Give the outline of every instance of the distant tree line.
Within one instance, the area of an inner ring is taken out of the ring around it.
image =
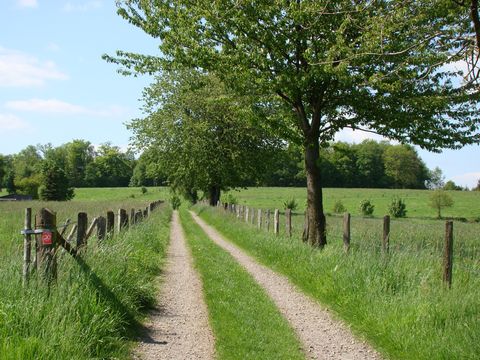
[[[29,195],[35,198],[42,194],[50,194],[60,187],[64,187],[68,198],[74,195],[67,188],[86,187],[159,186],[168,184],[167,164],[163,163],[166,157],[158,155],[158,149],[151,147],[146,149],[137,159],[131,151],[122,151],[119,147],[106,143],[95,148],[90,142],[83,140],[75,140],[57,147],[46,145],[28,146],[15,155],[0,155],[0,189],[5,188],[8,192]],[[324,169],[322,180],[325,187],[437,189],[454,190],[466,190],[450,180],[445,183],[441,169],[437,168],[430,171],[412,146],[400,144],[394,145],[386,141],[378,142],[371,140],[366,140],[358,144],[351,144],[344,142],[333,143],[320,151],[320,165]],[[307,184],[302,153],[298,146],[284,144],[272,152],[270,165],[265,168],[262,176],[249,181],[243,181],[241,186],[294,186],[303,187]],[[50,189],[45,188],[45,178],[50,176]],[[480,190],[480,182],[474,190]]]

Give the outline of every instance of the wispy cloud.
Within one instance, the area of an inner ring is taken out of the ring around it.
[[[25,130],[30,128],[30,125],[20,118],[12,114],[4,114],[0,113],[0,131],[3,132],[19,130]]]
[[[38,1],[36,0],[17,0],[17,5],[22,8],[37,8],[38,6]]]
[[[67,75],[59,70],[54,62],[50,61],[41,61],[35,57],[19,51],[4,48],[0,47],[0,87],[28,87],[41,86],[48,80],[64,80],[69,79]]]
[[[5,108],[11,110],[29,112],[66,115],[84,115],[104,117],[124,117],[128,112],[126,108],[119,106],[111,106],[104,108],[91,108],[74,104],[56,99],[30,99],[28,100],[23,100],[9,101],[5,103]]]
[[[97,0],[93,0],[91,1],[87,1],[82,3],[76,2],[75,3],[69,2],[65,3],[63,10],[66,12],[84,12],[97,9],[101,7],[102,7],[102,1]]]

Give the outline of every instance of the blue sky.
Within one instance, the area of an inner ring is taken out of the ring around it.
[[[0,13],[0,133],[0,153],[9,154],[17,152],[29,145],[52,143],[55,147],[74,139],[85,139],[96,145],[107,141],[126,149],[131,135],[123,124],[131,119],[141,116],[139,99],[143,88],[152,80],[147,77],[125,77],[118,74],[115,65],[108,64],[100,58],[103,53],[113,54],[117,49],[153,54],[158,53],[157,42],[118,16],[114,0],[2,0],[2,9]],[[469,146],[460,150],[447,150],[440,154],[434,154],[419,149],[420,155],[430,169],[440,166],[447,180],[451,179],[463,186],[473,187],[480,178],[480,146]],[[337,136],[338,140],[358,142],[372,135],[367,133],[346,131]]]

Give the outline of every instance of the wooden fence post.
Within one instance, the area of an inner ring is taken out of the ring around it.
[[[130,211],[130,225],[134,225],[135,223],[135,209],[132,208]]]
[[[36,229],[42,229],[43,233],[38,235],[37,241],[39,245],[39,251],[37,257],[38,266],[43,277],[50,284],[57,276],[56,247],[57,247],[56,224],[56,214],[50,210],[45,208],[42,208],[36,217],[35,226]]]
[[[274,234],[278,235],[279,233],[279,211],[280,210],[276,209],[274,211]]]
[[[245,222],[248,223],[249,219],[249,209],[247,205],[245,208]]]
[[[390,227],[390,217],[391,216],[387,215],[383,217],[383,230],[382,249],[383,253],[386,254],[389,252],[389,247]]]
[[[446,221],[445,234],[444,256],[443,261],[443,282],[451,289],[452,281],[453,259],[453,221]]]
[[[255,210],[254,208],[251,208],[250,217],[250,223],[253,225],[254,224]]]
[[[106,227],[107,235],[112,236],[114,232],[114,228],[115,216],[113,211],[108,211],[107,214],[107,220]]]
[[[127,214],[125,209],[120,209],[118,210],[117,219],[117,233],[120,233],[128,223],[128,219]]]
[[[266,228],[267,232],[269,232],[270,226],[270,218],[271,214],[270,213],[270,209],[267,209],[266,212]]]
[[[147,218],[148,216],[148,208],[146,208],[143,212],[143,218]]]
[[[142,220],[142,215],[143,215],[141,210],[138,210],[135,215],[135,223],[137,224],[141,222]]]
[[[85,244],[85,242],[88,224],[88,217],[87,213],[81,212],[78,213],[77,222],[77,237],[76,242],[77,250]]]
[[[27,208],[25,209],[24,232],[25,230],[24,239],[24,253],[23,276],[23,284],[25,285],[28,283],[30,270],[31,258],[31,236],[28,232],[32,230],[31,226],[32,224],[32,208]]]
[[[257,228],[260,229],[261,229],[262,225],[262,210],[260,209],[258,209],[257,218]]]
[[[103,216],[99,216],[97,219],[97,238],[99,241],[104,240],[106,233],[106,218]]]
[[[88,240],[93,233],[94,228],[98,225],[97,224],[98,219],[96,218],[94,218],[89,226],[85,236],[85,245],[86,245]]]
[[[241,209],[241,205],[237,205],[236,208],[236,216],[238,220],[240,217]]]
[[[289,237],[293,236],[292,235],[292,223],[291,221],[292,217],[292,213],[291,209],[286,209],[285,213],[286,219],[286,230]]]
[[[346,212],[344,215],[343,222],[343,235],[344,251],[348,253],[350,248],[351,234],[351,228],[350,224],[351,220],[351,214]]]

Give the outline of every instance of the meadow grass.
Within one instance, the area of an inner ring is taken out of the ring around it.
[[[228,253],[212,242],[182,206],[180,213],[183,228],[194,258],[195,266],[199,271],[202,281],[211,324],[216,341],[216,353],[218,359],[304,359],[299,342],[293,331],[263,290],[254,280]]]
[[[379,350],[394,359],[477,359],[480,352],[480,267],[477,248],[480,224],[467,224],[455,223],[455,257],[452,289],[447,289],[441,282],[441,245],[443,237],[443,225],[437,221],[396,221],[392,223],[391,253],[385,257],[380,250],[381,222],[377,219],[352,218],[352,246],[349,254],[345,254],[342,247],[341,228],[341,218],[328,217],[329,231],[329,243],[324,250],[315,249],[300,241],[301,234],[300,217],[296,218],[293,238],[288,238],[284,232],[279,236],[255,228],[218,209],[197,206],[196,210],[202,218],[215,227],[227,238],[266,265],[290,278],[299,288],[331,309],[352,326],[353,331],[365,337]]]
[[[370,200],[375,207],[373,217],[379,217],[388,214],[388,207],[394,197],[399,197],[405,200],[407,209],[407,218],[437,218],[436,210],[429,206],[429,198],[432,192],[428,190],[386,189],[357,189],[327,188],[322,190],[324,195],[324,209],[326,213],[333,213],[333,208],[336,201],[341,201],[348,211],[354,215],[361,215],[359,208],[361,201],[365,199]],[[306,198],[306,188],[258,187],[239,190],[233,190],[229,192],[237,199],[239,204],[264,208],[274,208],[283,209],[285,201],[294,198],[297,202],[299,211],[305,210]],[[471,220],[480,218],[480,191],[446,191],[454,200],[453,207],[442,210],[442,217],[465,218]]]
[[[22,287],[21,273],[22,265],[22,239],[19,233],[23,219],[23,208],[30,205],[35,209],[45,205],[58,212],[59,218],[72,217],[79,211],[85,211],[97,215],[111,208],[117,209],[121,202],[92,202],[73,201],[66,203],[42,203],[38,202],[0,203],[0,359],[36,359],[128,359],[131,346],[129,340],[134,338],[134,332],[140,328],[140,323],[145,314],[145,310],[154,304],[157,290],[156,279],[163,264],[169,237],[170,208],[164,205],[157,209],[149,219],[122,233],[99,243],[93,237],[78,260],[63,252],[59,253],[58,278],[50,288],[34,273],[27,287]],[[137,202],[128,206],[147,206],[144,202]]]

